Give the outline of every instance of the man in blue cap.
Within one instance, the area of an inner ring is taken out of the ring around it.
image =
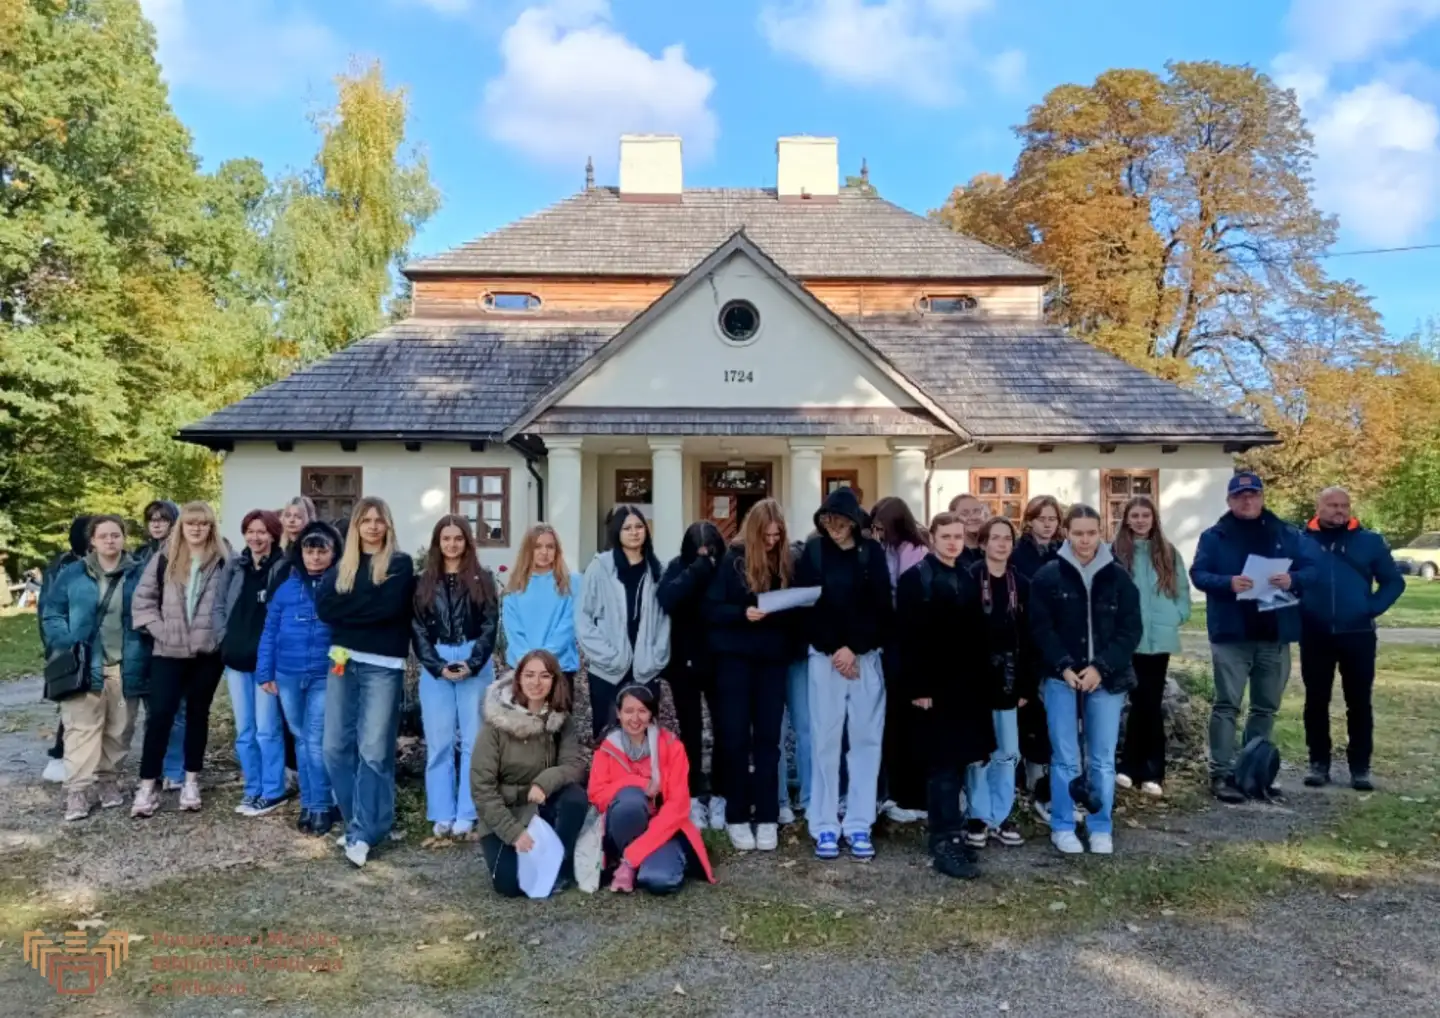
[[[1291,669],[1291,647],[1301,636],[1301,615],[1297,604],[1263,609],[1259,600],[1237,600],[1237,595],[1254,587],[1253,579],[1242,574],[1249,556],[1291,560],[1290,570],[1268,578],[1278,589],[1299,595],[1307,559],[1302,533],[1265,508],[1263,481],[1254,472],[1242,471],[1230,478],[1227,491],[1228,512],[1201,535],[1190,574],[1194,585],[1206,594],[1208,635],[1211,645],[1215,692],[1209,727],[1210,776],[1213,794],[1222,802],[1237,803],[1246,799],[1234,781],[1237,716],[1248,685],[1250,701],[1242,745],[1257,737],[1269,739]]]

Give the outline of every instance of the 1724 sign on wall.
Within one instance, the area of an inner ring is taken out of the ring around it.
[[[744,384],[753,383],[754,379],[754,374],[753,370],[737,370],[725,370],[723,374],[725,383],[730,384]]]

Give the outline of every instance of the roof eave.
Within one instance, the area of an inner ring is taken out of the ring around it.
[[[383,431],[288,430],[283,428],[260,430],[229,429],[213,427],[191,427],[180,430],[172,437],[176,440],[216,449],[225,446],[233,446],[235,442],[306,441],[376,441],[401,442],[445,441],[466,442],[483,441],[500,442],[502,437],[499,432],[483,432],[425,431],[421,430]]]

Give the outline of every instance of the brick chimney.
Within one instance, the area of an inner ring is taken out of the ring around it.
[[[651,202],[680,202],[683,190],[681,137],[674,135],[644,134],[626,134],[620,138],[620,196],[622,201]]]
[[[777,195],[782,202],[814,201],[827,203],[838,201],[839,188],[838,143],[835,137],[792,136],[779,138],[777,145],[778,166],[777,179]]]

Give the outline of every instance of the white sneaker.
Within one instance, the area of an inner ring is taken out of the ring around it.
[[[1133,782],[1129,775],[1124,773],[1117,773],[1115,777],[1115,784],[1117,788],[1128,790],[1133,787]]]
[[[709,800],[708,807],[710,829],[718,831],[725,830],[727,826],[725,817],[726,809],[726,802],[723,796],[712,795]]]
[[[692,799],[689,812],[690,821],[698,830],[703,831],[708,827],[708,811],[706,805],[702,802],[698,800]]]
[[[756,836],[748,823],[746,824],[728,824],[726,830],[732,845],[737,851],[751,851],[757,848]]]
[[[1094,833],[1089,836],[1089,849],[1092,854],[1110,855],[1114,852],[1112,835],[1104,833]]]
[[[65,764],[63,758],[50,758],[42,773],[43,780],[49,782],[63,783],[66,778]]]
[[[370,848],[368,844],[361,840],[346,846],[345,853],[347,859],[357,868],[363,867],[368,859],[368,855]]]
[[[1160,798],[1164,795],[1163,787],[1158,782],[1148,781],[1141,784],[1140,789],[1141,793],[1151,797]]]
[[[446,838],[450,837],[452,832],[451,825],[445,822],[435,822],[432,827],[432,835],[437,838]]]
[[[181,811],[199,811],[202,807],[202,800],[198,778],[188,777],[181,788],[178,807]]]
[[[754,847],[761,851],[775,851],[778,847],[778,824],[764,824],[757,824],[755,830]]]
[[[1052,843],[1062,854],[1083,854],[1085,850],[1082,843],[1073,831],[1064,831],[1062,832],[1052,832],[1051,837]]]
[[[336,844],[343,849],[347,844],[347,834],[343,829],[336,839]],[[342,826],[343,828],[343,821]]]
[[[457,821],[451,828],[452,836],[458,838],[467,838],[472,832],[474,828],[474,821]]]
[[[796,820],[796,815],[791,805],[788,802],[780,804],[778,815],[778,823],[783,826],[787,826],[795,824]]]

